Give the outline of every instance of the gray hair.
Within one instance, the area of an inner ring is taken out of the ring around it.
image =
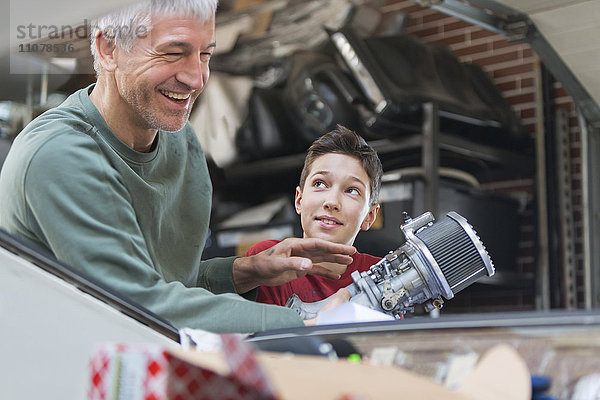
[[[191,16],[196,17],[203,21],[208,21],[214,16],[218,5],[218,0],[142,0],[127,7],[105,15],[91,21],[90,30],[91,51],[94,61],[94,69],[98,76],[102,70],[99,60],[99,55],[96,48],[96,35],[100,30],[107,37],[114,41],[115,46],[129,52],[139,36],[149,33],[152,28],[151,17],[155,15],[171,14],[181,16]]]

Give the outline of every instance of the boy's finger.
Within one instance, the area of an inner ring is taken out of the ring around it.
[[[330,297],[330,299],[320,311],[331,309],[336,307],[350,300],[351,296],[350,292],[345,288],[340,288],[334,295]]]

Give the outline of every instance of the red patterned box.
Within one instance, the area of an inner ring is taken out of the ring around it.
[[[117,344],[108,344],[98,347],[90,359],[90,383],[88,400],[134,400],[239,399],[275,399],[269,387],[262,383],[246,379],[234,370],[227,376],[221,375],[211,370],[190,363],[162,348],[153,346],[133,346]],[[246,360],[243,365],[249,365]]]

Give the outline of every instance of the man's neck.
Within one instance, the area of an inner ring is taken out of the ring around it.
[[[90,99],[96,107],[111,130],[121,141],[134,150],[140,152],[150,152],[158,130],[141,128],[145,122],[141,121],[138,123],[132,120],[133,112],[129,112],[129,106],[124,103],[116,88],[116,85],[111,85],[107,80],[112,78],[108,76],[100,76],[90,95]]]

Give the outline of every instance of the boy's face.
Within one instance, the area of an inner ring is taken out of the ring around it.
[[[352,245],[360,229],[368,230],[375,218],[380,205],[369,206],[370,198],[370,179],[357,158],[343,154],[329,153],[315,159],[308,174],[303,188],[297,187],[295,202],[296,211],[300,216],[305,238],[319,238],[342,244]]]

